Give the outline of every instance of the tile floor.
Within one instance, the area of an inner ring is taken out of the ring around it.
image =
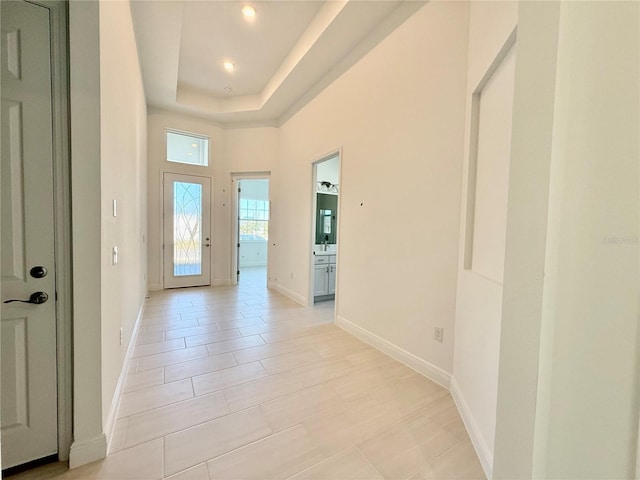
[[[168,479],[180,480],[213,479],[404,479],[419,480],[453,478],[482,479],[483,473],[449,392],[333,325],[333,301],[305,309],[278,293],[266,289],[264,269],[243,270],[239,287],[181,289],[152,293],[146,304],[108,458],[65,473],[59,463],[13,477],[17,480],[30,478],[135,480]]]

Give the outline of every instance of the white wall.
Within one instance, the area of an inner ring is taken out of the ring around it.
[[[101,315],[102,353],[103,423],[107,423],[107,415],[116,413],[111,410],[117,385],[136,320],[141,312],[146,290],[147,251],[146,242],[146,176],[147,172],[146,149],[146,104],[128,0],[115,2],[100,2],[100,96],[101,214],[101,257],[102,301]],[[119,248],[119,263],[112,265],[112,246]],[[117,201],[117,216],[113,217],[113,200]],[[120,327],[124,334],[124,342],[120,346]],[[112,425],[104,425],[108,430]]]
[[[240,255],[240,262],[239,260],[240,267],[263,267],[267,266],[267,243],[258,241],[245,241],[241,240]]]
[[[103,432],[102,414],[101,349],[101,190],[100,168],[100,61],[99,32],[99,8],[97,2],[69,2],[70,115],[72,223],[73,285],[73,440],[69,460],[71,468],[101,458],[106,454],[106,438]]]
[[[74,310],[74,442],[71,448],[70,463],[71,468],[96,460],[106,455],[106,421],[112,406],[127,347],[145,295],[146,247],[144,240],[146,229],[146,107],[128,2],[69,2],[72,182]],[[120,263],[116,266],[111,265],[111,247],[117,244],[120,250]],[[112,201],[115,197],[119,203],[118,217],[112,217]],[[125,333],[124,346],[119,341],[120,325]]]
[[[638,206],[640,106],[639,89],[639,5],[634,2],[571,2],[561,3],[524,2],[520,8],[518,22],[518,62],[516,74],[502,328],[494,474],[495,478],[630,478],[634,477],[638,418]]]
[[[638,3],[568,3],[561,6],[553,150],[551,169],[547,269],[543,317],[542,348],[548,348],[549,359],[540,367],[539,402],[547,407],[540,412],[538,450],[533,472],[548,478],[633,478],[635,470],[635,444],[637,432],[639,370],[637,362],[638,334],[638,207],[640,143],[640,7]]]
[[[231,283],[231,196],[232,192],[231,173],[252,172],[266,172],[272,169],[277,151],[277,130],[271,127],[235,129],[224,130],[212,123],[199,119],[157,110],[150,110],[148,117],[148,150],[149,154],[148,175],[148,202],[149,248],[148,281],[149,289],[153,290],[162,289],[162,172],[168,172],[207,176],[212,177],[212,285],[225,285]],[[202,167],[166,162],[165,129],[171,129],[200,134],[210,137],[209,150],[210,154],[209,167]]]
[[[272,181],[273,214],[271,243],[277,243],[271,254],[272,282],[302,303],[308,303],[312,242],[312,162],[342,146],[341,201],[338,230],[339,238],[337,313],[340,324],[382,343],[443,383],[447,383],[452,360],[461,171],[464,122],[468,4],[455,2],[432,2],[423,7],[359,62],[280,128],[278,163]],[[444,343],[433,341],[433,326],[444,327]]]
[[[493,459],[498,378],[498,367],[502,298],[502,290],[511,128],[511,110],[513,94],[513,69],[517,46],[511,48],[509,56],[501,59],[499,54],[503,51],[516,25],[518,6],[517,2],[470,2],[468,67],[465,100],[467,106],[466,115],[462,208],[455,324],[455,343],[453,367],[452,391],[485,471],[490,476]],[[488,83],[481,91],[477,119],[472,116],[472,96],[481,83],[488,78]],[[477,158],[476,180],[470,165],[475,163]],[[477,121],[477,135],[471,124]],[[492,72],[489,68],[497,66],[498,70]]]

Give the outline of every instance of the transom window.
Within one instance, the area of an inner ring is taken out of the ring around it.
[[[201,135],[167,130],[166,133],[167,161],[172,162],[202,166],[208,166],[208,156],[209,138]]]

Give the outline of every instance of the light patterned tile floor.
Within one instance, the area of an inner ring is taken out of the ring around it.
[[[333,325],[333,302],[325,302],[305,309],[282,295],[266,289],[264,269],[243,270],[240,286],[172,290],[152,293],[148,300],[130,367],[109,455],[106,459],[68,472],[59,463],[11,477],[15,480],[54,478],[60,480],[91,479],[121,480],[186,479],[200,480],[263,479],[439,479],[450,478],[483,479],[484,475],[450,395],[444,389]]]

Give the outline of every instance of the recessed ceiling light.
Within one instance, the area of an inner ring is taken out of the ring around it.
[[[233,89],[232,88],[231,86],[227,86],[223,88],[226,93],[231,93]]]
[[[247,5],[241,9],[243,15],[248,18],[252,18],[256,16],[256,11],[254,7]]]
[[[224,68],[229,72],[232,72],[235,68],[235,64],[229,61],[225,61],[223,64]]]

